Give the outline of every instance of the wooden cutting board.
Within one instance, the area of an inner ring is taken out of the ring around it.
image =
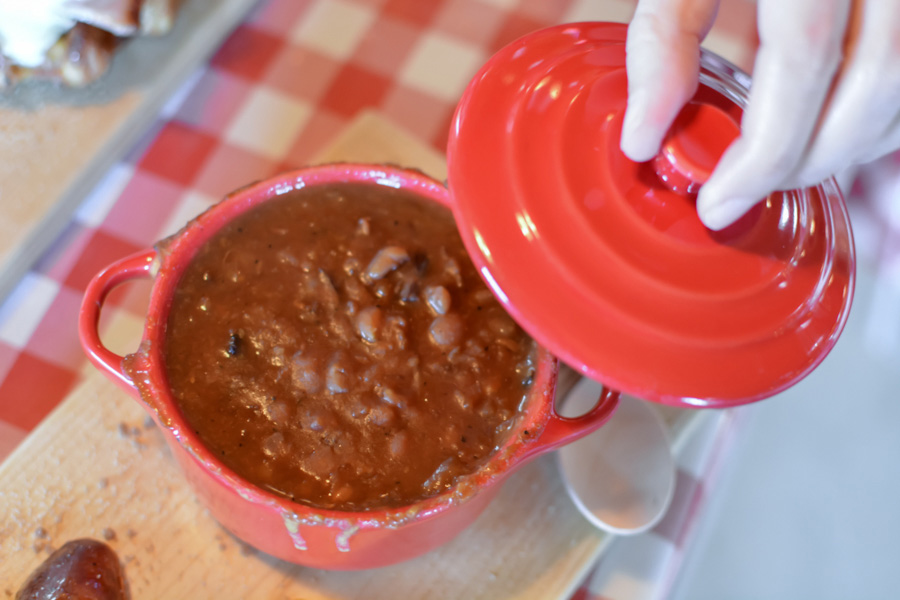
[[[564,494],[552,456],[539,460],[511,478],[495,501],[473,526],[451,543],[416,560],[383,569],[351,573],[317,571],[282,562],[246,546],[223,530],[194,498],[163,441],[163,437],[135,402],[95,372],[34,432],[0,468],[0,592],[13,592],[52,549],[77,537],[107,538],[122,560],[134,599],[233,598],[373,599],[558,598],[566,596],[610,540],[582,520]]]
[[[363,572],[325,572],[292,565],[252,549],[223,530],[193,496],[169,452],[161,434],[137,404],[97,372],[90,368],[83,383],[52,413],[0,467],[0,594],[12,595],[28,575],[52,550],[69,540],[83,536],[108,540],[123,562],[134,600],[201,598],[338,600],[351,598],[382,599],[540,599],[567,598],[613,539],[590,526],[578,513],[564,492],[553,455],[540,458],[512,476],[485,513],[454,541],[418,559],[395,566]],[[374,114],[364,114],[320,157],[320,161],[343,160],[390,162],[417,167],[439,179],[446,173],[443,157]],[[684,412],[666,408],[663,416],[673,429],[683,420]],[[578,378],[568,369],[560,377],[560,390],[568,390]],[[106,331],[103,336],[122,339],[123,331]]]
[[[79,90],[65,90],[44,82],[28,82],[0,95],[0,300],[4,297],[67,224],[78,205],[108,169],[129,150],[158,115],[160,107],[219,45],[224,38],[239,22],[257,0],[184,0],[175,27],[168,35],[157,38],[142,37],[126,42],[115,57],[110,71],[95,84]]]

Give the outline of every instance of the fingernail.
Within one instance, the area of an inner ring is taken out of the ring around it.
[[[716,199],[703,195],[702,187],[697,202],[698,216],[706,228],[716,231],[721,230],[731,225],[743,216],[756,203],[752,199],[737,197],[725,199]]]
[[[620,148],[627,157],[636,162],[643,162],[651,159],[657,154],[659,142],[652,129],[647,122],[647,116],[649,105],[647,95],[639,92],[630,96],[628,102],[623,122],[622,132],[620,140]]]

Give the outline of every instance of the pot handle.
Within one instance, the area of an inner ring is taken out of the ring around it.
[[[79,316],[79,335],[82,346],[93,364],[115,382],[127,389],[134,391],[134,385],[122,368],[123,357],[106,348],[101,341],[98,329],[101,309],[106,298],[112,289],[126,281],[140,277],[152,278],[151,267],[157,255],[155,249],[149,249],[128,256],[108,266],[91,280],[86,289]]]
[[[581,416],[572,418],[562,416],[557,413],[554,406],[548,422],[536,443],[532,447],[527,456],[542,454],[572,442],[591,433],[603,425],[611,418],[619,403],[620,392],[604,386],[597,402],[591,410]]]

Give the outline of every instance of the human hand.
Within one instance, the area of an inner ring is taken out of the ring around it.
[[[726,151],[707,183],[700,189],[697,202],[699,217],[708,228],[718,230],[727,227],[773,191],[814,185],[851,164],[867,162],[900,148],[900,0],[758,0],[758,27],[760,39],[749,100],[743,116],[741,134]],[[621,139],[621,150],[634,161],[646,161],[655,156],[674,118],[698,88],[699,45],[712,26],[720,0],[639,0],[627,39],[628,104]]]

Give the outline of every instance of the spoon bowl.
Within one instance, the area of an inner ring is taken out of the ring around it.
[[[646,402],[630,396],[622,395],[617,409],[606,426],[587,436],[560,449],[558,458],[566,490],[581,513],[599,529],[618,535],[634,535],[652,528],[664,515],[672,499],[675,485],[675,464],[666,427],[658,412]],[[594,405],[603,385],[586,378],[577,383],[566,397],[560,411],[563,416],[576,417]]]

